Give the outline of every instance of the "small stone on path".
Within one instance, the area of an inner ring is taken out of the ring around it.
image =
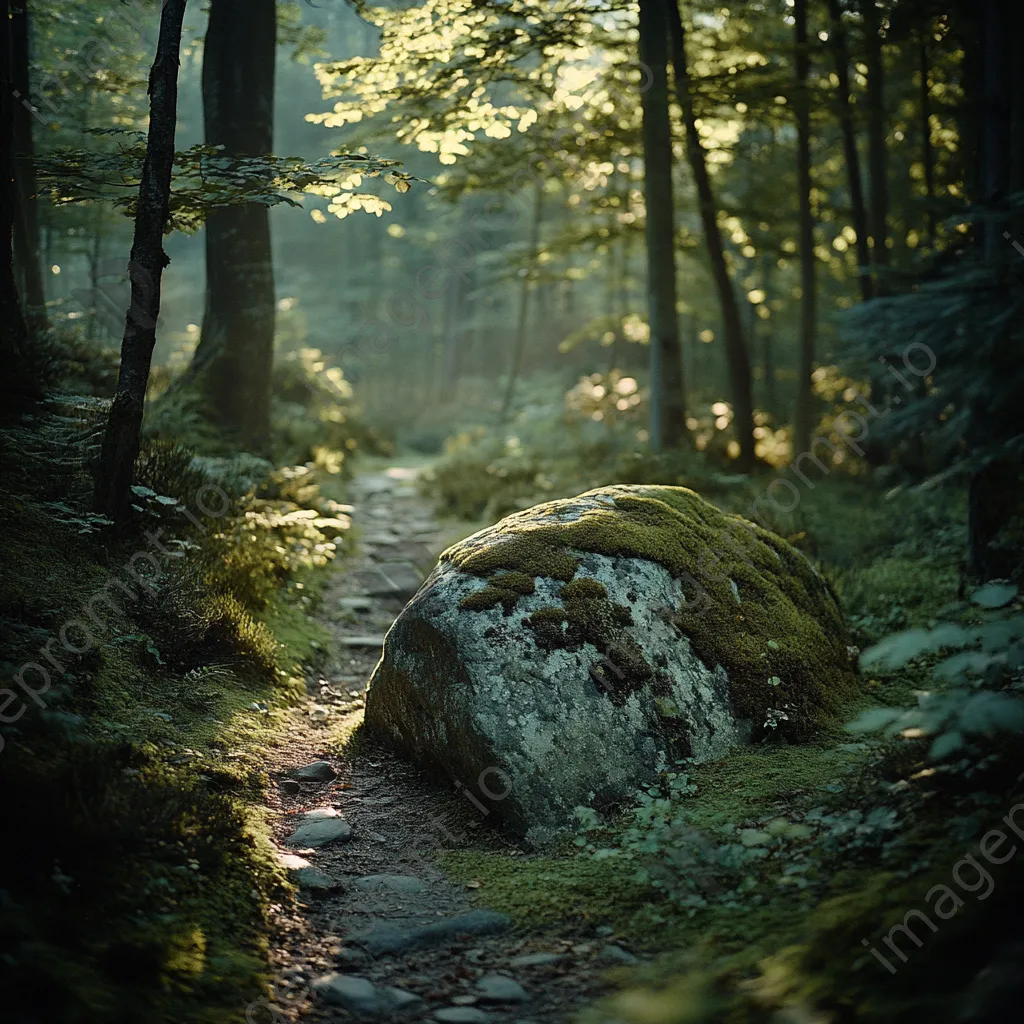
[[[333,808],[318,808],[303,815],[301,822],[292,834],[288,837],[287,842],[290,846],[316,848],[337,841],[346,841],[352,838],[352,826]]]
[[[355,976],[330,974],[313,981],[312,989],[323,1001],[342,1007],[355,1015],[372,1016],[388,1015],[422,1001],[421,997],[402,989],[391,987],[378,988],[370,979]]]
[[[341,646],[346,647],[369,648],[382,647],[384,642],[384,636],[354,635],[356,636],[341,636],[337,638]]]
[[[415,876],[378,874],[361,877],[354,882],[356,888],[366,891],[373,891],[390,890],[397,893],[408,894],[422,893],[427,890],[427,885],[423,880]]]
[[[281,792],[287,795],[296,795],[301,791],[301,787],[298,781],[291,779],[281,780],[280,787]]]
[[[329,762],[323,761],[317,761],[293,771],[291,776],[297,780],[305,782],[325,782],[334,780],[337,776],[337,772]]]
[[[342,883],[319,870],[302,857],[291,854],[285,854],[280,857],[281,862],[288,871],[291,877],[301,888],[313,891],[332,891],[342,887]]]
[[[509,961],[509,966],[515,968],[519,968],[550,965],[563,961],[567,958],[562,954],[545,953],[534,953],[515,957]]]
[[[610,945],[602,949],[598,959],[615,963],[632,965],[639,962],[638,958],[621,947],[616,945]]]
[[[422,946],[436,947],[442,944],[451,944],[462,934],[485,935],[499,934],[511,927],[511,919],[505,915],[485,910],[475,910],[433,923],[419,926],[400,925],[394,922],[378,921],[365,930],[346,936],[349,942],[363,947],[373,956],[404,953],[408,950]]]
[[[482,977],[476,982],[474,989],[481,1002],[500,1004],[528,1002],[531,998],[528,992],[515,980],[504,975],[494,974]]]
[[[442,1024],[487,1024],[492,1019],[491,1015],[473,1007],[453,1006],[436,1011],[432,1019]]]

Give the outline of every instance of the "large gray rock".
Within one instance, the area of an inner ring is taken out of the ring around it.
[[[453,777],[493,817],[533,841],[542,842],[571,824],[577,806],[605,808],[630,799],[677,758],[715,759],[755,734],[802,737],[827,718],[854,686],[845,632],[834,594],[804,556],[773,534],[724,513],[684,488],[610,487],[520,512],[450,548],[392,628],[367,692],[366,727],[408,755]]]

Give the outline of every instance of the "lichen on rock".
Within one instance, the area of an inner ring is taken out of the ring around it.
[[[493,809],[520,833],[563,827],[578,804],[607,807],[626,799],[674,757],[718,757],[753,734],[773,733],[800,739],[828,722],[854,686],[842,618],[831,589],[806,558],[777,536],[720,510],[685,488],[624,486],[605,488],[517,513],[447,550],[423,588],[390,631],[367,698],[367,724],[412,755],[467,783],[491,766],[508,775],[514,793]]]

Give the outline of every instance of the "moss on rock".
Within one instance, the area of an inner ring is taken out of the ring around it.
[[[564,580],[563,608],[535,613],[528,621],[542,646],[575,648],[589,642],[616,664],[631,685],[651,678],[652,668],[636,661],[635,643],[622,636],[622,626],[628,625],[629,608],[611,603],[601,582],[577,575],[586,553],[655,562],[682,583],[684,600],[672,612],[674,624],[707,666],[725,668],[736,715],[796,737],[828,723],[854,688],[845,626],[833,591],[808,560],[781,538],[737,516],[726,514],[685,487],[621,486],[590,491],[576,499],[548,503],[505,518],[497,525],[448,549],[441,558],[464,572],[487,579],[488,586],[463,603],[491,607],[500,602],[510,611],[511,591],[501,580],[523,576]]]
[[[497,573],[490,579],[486,587],[467,596],[459,603],[462,609],[472,611],[485,611],[500,605],[508,616],[521,596],[535,593],[534,577],[523,572],[514,571]]]

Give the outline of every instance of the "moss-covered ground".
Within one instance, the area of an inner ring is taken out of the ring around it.
[[[43,691],[38,674],[24,674],[40,691],[40,707],[14,687],[19,702],[6,704],[0,761],[5,841],[0,849],[0,971],[5,1019],[114,1024],[235,1024],[265,984],[268,911],[291,893],[261,814],[266,747],[275,744],[288,708],[304,690],[304,666],[317,663],[327,639],[311,614],[340,522],[314,488],[295,492],[303,473],[271,474],[256,491],[215,475],[197,478],[228,489],[232,508],[222,517],[187,519],[197,482],[186,452],[168,446],[140,459],[139,476],[161,500],[144,495],[137,524],[118,539],[99,528],[69,498],[58,503],[24,488],[0,501],[0,657],[8,687],[25,664],[40,663],[50,670],[50,689]],[[157,536],[168,553],[155,563],[136,555],[154,550],[146,532]],[[144,578],[160,566],[151,588],[140,587],[124,569],[133,563]]]

